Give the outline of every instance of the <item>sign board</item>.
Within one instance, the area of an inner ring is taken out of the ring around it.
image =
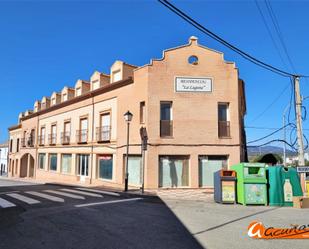
[[[309,173],[309,166],[297,166],[297,168],[296,168],[298,173]]]
[[[175,77],[175,91],[178,92],[212,92],[212,78],[198,77]]]

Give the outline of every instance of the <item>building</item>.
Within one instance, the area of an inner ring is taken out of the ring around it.
[[[19,124],[10,128],[9,175],[15,177],[31,177],[48,181],[100,185],[120,187],[124,186],[127,131],[127,124],[124,119],[124,115],[128,110],[134,115],[130,125],[130,144],[128,162],[129,186],[136,187],[141,185],[143,172],[141,152],[140,127],[146,127],[148,136],[148,146],[145,155],[145,187],[149,189],[176,187],[196,188],[213,186],[213,172],[244,160],[245,150],[244,116],[246,111],[244,83],[238,76],[238,70],[233,62],[225,62],[223,54],[198,44],[197,37],[191,37],[188,44],[163,51],[163,58],[151,60],[150,64],[138,67],[117,60],[110,68],[110,75],[95,71],[89,80],[78,80],[74,88],[64,87],[61,91],[52,93],[50,97],[46,96],[35,102],[33,111],[29,110],[19,115]]]
[[[8,151],[8,143],[6,142],[1,144],[0,145],[0,175],[3,175],[7,173],[7,167]]]

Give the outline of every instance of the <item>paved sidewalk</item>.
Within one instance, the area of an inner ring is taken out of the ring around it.
[[[213,200],[213,190],[211,189],[160,189],[155,191],[156,195],[158,195],[161,199],[166,200],[185,200],[206,201],[208,202]]]

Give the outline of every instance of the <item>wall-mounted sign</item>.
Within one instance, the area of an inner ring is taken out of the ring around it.
[[[300,173],[309,173],[309,166],[297,166],[297,172]]]
[[[212,80],[211,78],[199,77],[193,78],[195,77],[175,77],[175,91],[178,92],[212,92]]]

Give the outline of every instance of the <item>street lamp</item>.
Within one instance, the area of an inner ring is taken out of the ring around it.
[[[124,118],[127,123],[127,142],[126,149],[127,147],[126,152],[126,159],[125,176],[125,191],[128,191],[128,175],[129,177],[128,168],[128,164],[129,148],[129,127],[131,120],[132,122],[133,114],[129,111],[128,111],[124,114]]]

